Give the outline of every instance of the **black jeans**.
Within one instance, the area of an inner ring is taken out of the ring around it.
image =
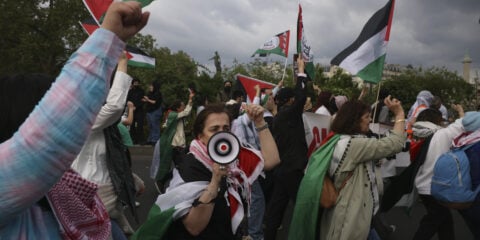
[[[426,209],[427,213],[421,220],[420,225],[415,234],[413,240],[417,240],[430,239],[438,232],[438,240],[454,240],[455,238],[453,221],[450,209],[441,205],[430,195],[419,195]]]

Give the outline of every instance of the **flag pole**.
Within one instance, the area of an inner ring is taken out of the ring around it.
[[[376,99],[376,103],[374,109],[373,122],[375,122],[376,112],[377,114],[377,109],[379,102],[379,96],[381,85],[381,80],[378,84],[377,94]]]
[[[283,82],[285,74],[286,70],[288,57],[285,57],[285,61],[284,68],[282,76],[282,79],[281,79]]]

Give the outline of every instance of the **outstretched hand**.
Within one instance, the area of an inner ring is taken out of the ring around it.
[[[125,41],[127,40],[138,32],[147,24],[149,16],[149,12],[142,12],[141,5],[139,2],[133,1],[126,2],[113,2],[108,9],[106,13],[105,18],[102,24],[102,28],[109,30],[116,34],[119,38]]]

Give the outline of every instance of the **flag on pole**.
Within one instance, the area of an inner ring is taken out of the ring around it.
[[[235,77],[240,84],[239,86],[243,87],[244,92],[247,94],[247,102],[252,103],[254,99],[256,94],[256,90],[254,89],[255,85],[259,85],[260,88],[274,88],[276,85],[272,83],[253,78],[244,75],[238,74]]]
[[[300,52],[305,63],[305,71],[308,77],[313,80],[315,76],[315,71],[314,62],[313,64],[314,57],[313,52],[310,45],[308,43],[304,30],[302,12],[302,8],[300,4],[299,5],[299,9],[297,23],[297,53],[300,54]]]
[[[95,19],[91,17],[84,20],[79,22],[79,23],[82,27],[85,32],[89,35],[93,34],[94,31],[99,28],[99,27],[98,23],[94,20]]]
[[[133,46],[127,45],[126,48],[128,61],[128,65],[131,66],[147,68],[155,68],[156,59],[150,56],[138,48]],[[99,26],[96,21],[92,18],[88,18],[79,23],[88,35],[91,35],[95,30],[99,28]]]
[[[331,60],[331,65],[337,65],[355,75],[370,83],[376,83],[380,82],[382,76],[386,53],[386,49],[389,38],[393,15],[394,9],[394,0],[389,0],[387,4],[381,9],[376,12],[368,21],[362,30],[358,38],[348,47]]]
[[[96,22],[99,24],[101,23],[101,19],[104,14],[107,10],[110,5],[113,1],[114,0],[83,0],[83,2],[87,9],[90,13]]]
[[[87,9],[94,18],[94,19],[99,25],[102,21],[103,16],[106,12],[111,3],[115,1],[128,1],[126,0],[83,0],[83,2]],[[142,7],[144,7],[148,5],[155,0],[138,0],[136,1],[141,3]]]
[[[290,34],[290,30],[286,31],[278,34],[270,39],[260,46],[260,48],[255,51],[251,57],[254,57],[257,53],[261,57],[265,57],[269,55],[270,54],[276,54],[287,58],[288,56],[289,42]]]

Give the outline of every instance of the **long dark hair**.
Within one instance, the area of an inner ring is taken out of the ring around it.
[[[360,101],[356,100],[347,101],[339,110],[331,125],[331,130],[336,133],[343,134],[349,134],[349,135],[361,133],[360,122],[362,116],[366,113],[370,113],[370,106]]]
[[[7,140],[15,133],[45,94],[55,79],[43,74],[17,74],[19,75],[5,76],[0,78],[0,101],[4,106],[1,113],[0,122],[0,142]]]

